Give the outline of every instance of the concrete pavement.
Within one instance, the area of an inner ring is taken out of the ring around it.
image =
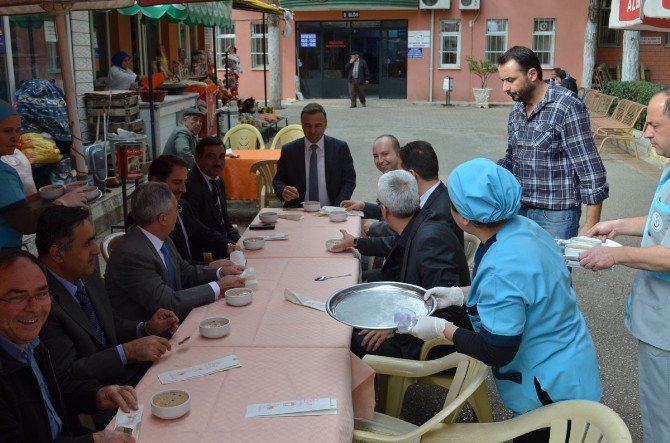
[[[348,100],[320,100],[328,114],[328,134],[348,142],[354,158],[358,184],[353,197],[374,202],[379,174],[372,161],[371,144],[378,135],[389,133],[395,135],[402,144],[420,139],[430,142],[436,150],[440,161],[440,178],[445,181],[449,172],[462,162],[475,157],[485,157],[496,160],[504,155],[507,142],[507,119],[510,107],[495,107],[487,109],[460,106],[447,108],[437,105],[413,105],[401,100],[368,100],[368,107],[349,109]],[[596,273],[579,269],[573,272],[573,280],[579,303],[596,344],[604,392],[602,401],[619,413],[628,426],[635,441],[642,441],[637,385],[636,342],[623,326],[625,299],[629,291],[633,272],[625,267],[617,267],[613,270]],[[607,170],[611,196],[604,204],[602,220],[646,214],[660,175],[660,166],[641,160],[636,160],[624,153],[608,151],[602,154]],[[408,421],[419,422],[430,417],[441,404],[441,394],[434,388],[419,388],[411,392],[403,415]],[[289,123],[298,123],[300,110],[307,102],[294,102],[279,113],[289,118]],[[509,417],[509,413],[503,409],[489,379],[489,385],[496,421]],[[619,242],[629,245],[639,245],[639,239],[623,237]]]

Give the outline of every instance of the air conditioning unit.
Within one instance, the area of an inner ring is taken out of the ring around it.
[[[419,0],[419,9],[433,10],[438,9],[450,9],[451,4],[451,0]]]
[[[460,10],[479,10],[480,8],[480,0],[459,0],[459,6]]]

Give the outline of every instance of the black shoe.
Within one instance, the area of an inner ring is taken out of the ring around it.
[[[362,103],[362,107],[366,107],[366,103]]]
[[[354,105],[350,105],[350,108],[355,108],[358,106]]]

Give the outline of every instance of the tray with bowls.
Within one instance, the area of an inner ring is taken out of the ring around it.
[[[396,328],[395,316],[396,312],[404,312],[418,316],[432,314],[436,308],[436,300],[432,297],[424,301],[425,289],[418,286],[397,282],[373,282],[353,285],[342,289],[334,293],[326,303],[326,310],[331,317],[340,322],[356,328],[379,330]]]

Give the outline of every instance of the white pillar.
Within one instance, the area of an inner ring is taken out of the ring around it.
[[[277,109],[281,109],[282,89],[280,46],[279,41],[280,37],[279,26],[279,15],[270,14],[268,18],[268,54],[270,81],[270,96],[269,105]]]
[[[639,47],[640,31],[624,31],[623,36],[622,74],[621,79],[623,81],[638,81],[639,63]]]

